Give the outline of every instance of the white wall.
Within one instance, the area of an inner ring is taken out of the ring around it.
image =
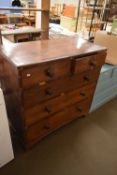
[[[51,0],[51,5],[58,3],[65,4],[74,4],[76,7],[78,4],[78,0]]]
[[[11,0],[0,0],[0,7],[10,7],[11,5]],[[5,11],[7,10],[3,11],[0,11],[0,12],[7,13],[10,11]]]
[[[58,3],[65,4],[63,3],[68,4],[74,4],[76,7],[78,3],[78,0],[51,0],[51,5]],[[39,0],[34,0],[35,3],[41,1]]]
[[[0,3],[0,7],[5,7],[5,6],[9,7],[11,4],[11,0],[1,0]]]

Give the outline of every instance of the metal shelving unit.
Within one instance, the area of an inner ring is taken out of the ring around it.
[[[95,36],[95,32],[99,29],[103,27],[101,26],[104,25],[106,21],[105,16],[105,15],[108,11],[109,13],[110,7],[107,6],[107,0],[82,0],[84,1],[80,1],[80,9],[79,7],[80,13],[79,11],[77,19],[78,21],[77,31],[83,33],[84,37],[85,37],[86,34],[86,39],[92,40],[91,39]]]
[[[108,23],[109,22],[113,22],[113,20],[112,16],[116,15],[116,19],[117,17],[117,0],[109,0],[109,4],[108,5],[110,10],[109,11],[107,15],[106,22],[104,28],[105,31]]]

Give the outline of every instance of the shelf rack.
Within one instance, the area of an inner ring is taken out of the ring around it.
[[[42,30],[41,35],[41,39],[49,39],[49,22],[50,6],[50,0],[42,0],[41,5],[41,9],[35,8],[20,8],[14,7],[16,8],[12,7],[0,7],[0,11],[3,10],[5,11],[6,10],[23,11],[32,11],[41,12],[41,32]],[[0,44],[2,44],[2,40],[1,29],[0,32]]]
[[[82,30],[86,31],[87,29],[87,37],[89,40],[93,38],[97,29],[102,27],[101,26],[106,22],[104,18],[105,14],[106,13],[110,11],[110,7],[107,6],[107,0],[92,0],[94,1],[88,0],[83,0],[78,2],[80,2],[80,4],[78,4],[78,8],[79,6],[81,7],[77,10],[81,12],[78,12],[76,27],[77,31]],[[87,27],[88,26],[90,27]]]

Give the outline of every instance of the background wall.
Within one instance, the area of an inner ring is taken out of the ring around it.
[[[0,0],[0,7],[5,6],[11,6],[11,4],[12,0]],[[24,0],[28,2],[28,1],[33,2],[34,2],[34,0]],[[36,3],[37,0],[35,0]]]
[[[56,4],[54,3],[58,3],[65,4],[63,3],[68,4],[74,4],[76,7],[78,4],[78,0],[51,0],[51,5]]]
[[[75,6],[78,5],[78,0],[51,0],[51,5],[55,4],[56,3],[60,3],[65,4],[63,3],[68,4],[74,4]],[[40,0],[34,0],[34,2],[38,2]]]
[[[0,0],[0,7],[6,6],[10,6],[11,4],[11,0]]]
[[[11,0],[0,0],[0,7],[10,7],[11,5]],[[9,10],[5,11],[0,11],[0,13],[9,13]]]

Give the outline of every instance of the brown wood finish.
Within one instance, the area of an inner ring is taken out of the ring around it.
[[[61,95],[48,101],[46,101],[42,103],[40,103],[31,108],[29,108],[25,111],[24,115],[26,124],[24,125],[29,126],[49,116],[50,116],[55,113],[65,108],[66,107],[71,106],[71,105],[83,100],[92,96],[93,95],[96,84],[96,82],[94,82],[91,84],[86,86],[75,90],[71,92],[61,94]]]
[[[69,76],[63,79],[53,81],[49,83],[42,85],[44,86],[39,86],[38,83],[36,84],[31,88],[27,89],[22,92],[23,94],[23,102],[25,107],[30,107],[34,106],[38,103],[42,102],[46,100],[52,99],[52,98],[57,96],[61,94],[61,93],[65,93],[81,87],[93,82],[94,81],[96,80],[98,76],[100,71],[100,67],[96,69],[95,69],[92,75],[92,71],[87,71],[79,75]]]
[[[70,75],[70,59],[66,59],[61,61],[56,61],[42,64],[35,66],[31,67],[33,66],[23,69],[21,73],[22,81],[22,87],[26,88],[27,87],[29,88],[30,86],[38,83],[39,84],[43,84],[45,82],[50,81],[66,76]]]
[[[100,71],[101,67],[104,62],[106,53],[106,48],[92,44],[85,41],[79,38],[67,38],[65,39],[49,40],[37,42],[22,43],[22,44],[5,45],[1,48],[0,53],[2,61],[2,83],[1,83],[4,94],[9,118],[17,132],[25,148],[31,147],[39,140],[51,132],[74,119],[87,114],[89,110]],[[91,68],[90,62],[94,62],[95,63],[94,68]]]
[[[3,59],[3,71],[1,85],[4,94],[7,110],[9,119],[13,126],[16,130],[18,135],[22,138],[23,137],[22,133],[22,129],[24,126],[24,118],[22,116],[22,110],[21,97],[19,84],[18,79],[19,81],[18,75],[18,71],[16,67],[7,60]]]
[[[79,73],[83,72],[87,70],[92,70],[101,65],[104,64],[104,59],[106,55],[105,54],[107,53],[101,53],[92,55],[86,57],[86,59],[79,58],[81,59],[78,58],[78,60],[76,57],[74,65],[75,67],[75,73]]]
[[[2,76],[3,72],[3,59],[0,54],[0,81],[2,81],[2,77],[3,75]]]
[[[30,65],[33,66],[33,65],[37,65],[41,63],[45,63],[51,61],[62,60],[65,58],[70,59],[68,58],[77,57],[77,59],[85,56],[102,52],[106,50],[106,48],[89,42],[78,37],[72,37],[74,38],[68,37],[67,38],[63,38],[50,40],[34,41],[25,43],[18,43],[11,45],[3,45],[2,54],[4,54],[5,57],[9,58],[14,65],[18,68],[24,69],[22,68],[27,67]]]
[[[42,9],[44,10],[48,10],[46,11],[42,11],[41,18],[41,25],[42,31],[41,38],[44,39],[48,39],[49,37],[49,18],[50,12],[49,14],[50,8],[50,0],[42,0],[41,4],[42,2]]]
[[[81,103],[77,103],[67,108],[67,107],[65,108],[61,111],[53,115],[49,118],[45,119],[40,122],[38,122],[34,125],[30,127],[30,128],[26,130],[25,135],[27,143],[31,141],[38,140],[39,140],[46,135],[54,130],[55,130],[61,126],[62,126],[76,118],[80,117],[87,114],[90,106],[89,104],[90,104],[91,99],[87,99],[84,101],[79,102]]]

